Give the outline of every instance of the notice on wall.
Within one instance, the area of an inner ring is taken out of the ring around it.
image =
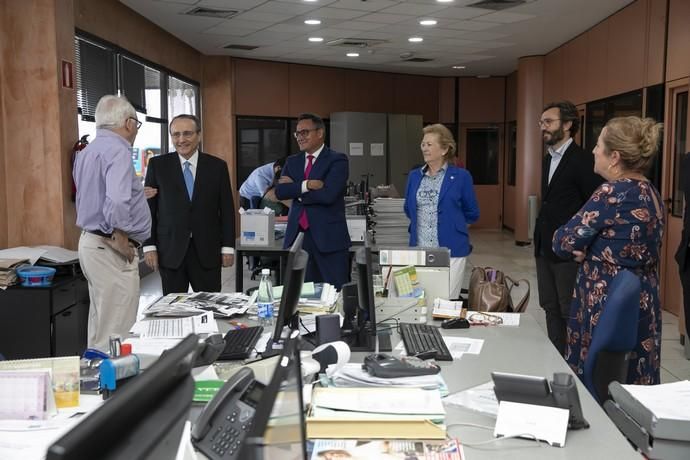
[[[372,157],[377,157],[384,156],[384,143],[371,143],[370,146],[370,153]]]
[[[352,156],[363,156],[364,154],[364,144],[362,143],[349,143],[349,155]]]

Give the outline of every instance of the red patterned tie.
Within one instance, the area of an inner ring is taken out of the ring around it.
[[[309,228],[309,224],[307,216],[306,209],[303,208],[300,214],[298,222],[301,229],[306,230]],[[304,179],[307,180],[311,171],[313,164],[314,156],[310,154],[307,155],[308,163],[305,169],[304,174]]]

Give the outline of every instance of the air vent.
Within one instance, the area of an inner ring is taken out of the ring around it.
[[[481,0],[481,1],[471,4],[465,6],[470,7],[474,7],[497,11],[515,7],[516,6],[526,3],[526,0]]]
[[[354,48],[365,48],[370,47],[381,44],[387,42],[387,40],[376,39],[358,38],[342,38],[328,41],[325,45],[332,46],[336,46]]]
[[[428,62],[434,60],[431,58],[426,58],[416,57],[412,57],[414,58],[406,59],[405,58],[405,62],[412,62],[419,63]]]
[[[234,44],[230,44],[223,47],[226,49],[234,50],[238,50],[249,51],[259,48],[259,46],[246,45]]]
[[[193,16],[198,16],[216,18],[229,18],[235,15],[240,11],[236,10],[230,10],[218,9],[202,7],[196,7],[182,14]]]

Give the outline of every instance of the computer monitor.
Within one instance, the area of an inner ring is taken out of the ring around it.
[[[191,334],[171,350],[167,351],[147,369],[119,389],[101,406],[48,448],[46,460],[79,460],[96,458],[106,460],[124,459],[132,460],[139,459],[154,460],[175,458],[184,426],[192,401],[194,389],[194,381],[190,373],[199,347],[199,336]]]
[[[363,247],[358,249],[355,255],[355,259],[358,277],[357,283],[358,293],[358,305],[356,327],[355,335],[349,344],[352,351],[375,351],[377,338],[379,351],[391,351],[390,335],[377,336],[376,312],[375,298],[373,288],[373,270],[371,249],[368,240]]]
[[[298,327],[296,314],[304,280],[308,258],[308,254],[302,248],[302,243],[304,238],[304,234],[300,232],[293,243],[289,251],[284,272],[283,281],[283,289],[274,331],[272,339],[274,344],[281,343],[284,326],[288,326],[291,329],[297,329]]]
[[[256,409],[250,430],[244,441],[242,450],[238,458],[249,460],[301,460],[306,459],[306,438],[301,373],[299,343],[299,331],[291,331],[290,335],[285,344],[279,361],[273,373],[272,379],[264,391]]]

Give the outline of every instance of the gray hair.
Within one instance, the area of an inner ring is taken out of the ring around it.
[[[122,96],[104,95],[99,101],[96,107],[95,116],[96,127],[99,129],[104,128],[120,128],[124,126],[127,119],[131,117],[136,118],[136,112],[134,108],[126,98]]]

